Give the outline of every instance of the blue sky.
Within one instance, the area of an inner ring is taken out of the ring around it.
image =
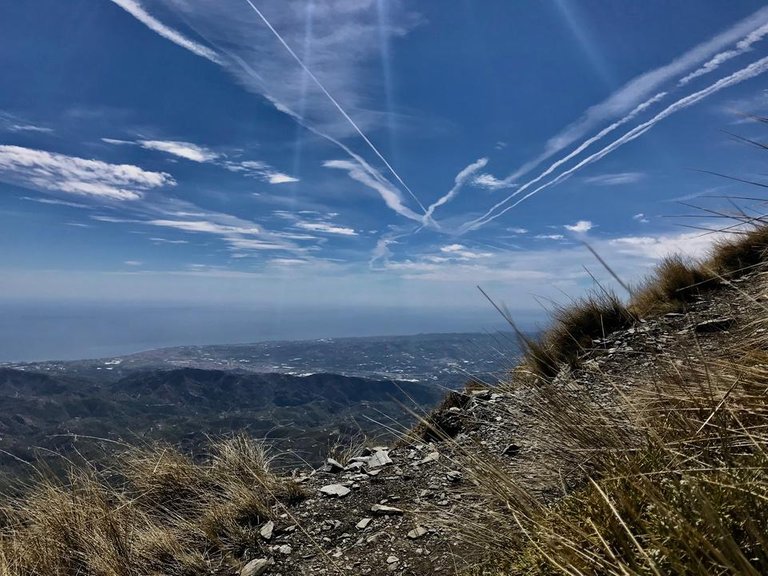
[[[768,11],[760,1],[553,1],[529,2],[450,0],[37,0],[2,4],[0,19],[0,304],[30,306],[114,305],[256,309],[271,326],[293,313],[281,338],[311,332],[297,320],[306,310],[325,311],[327,335],[354,332],[350,318],[388,310],[404,331],[415,331],[413,318],[429,317],[423,329],[481,329],[493,316],[475,287],[479,283],[523,319],[541,315],[541,302],[581,294],[592,283],[584,265],[601,278],[605,275],[579,241],[587,240],[629,281],[637,281],[662,255],[678,249],[701,255],[713,237],[680,225],[704,223],[673,216],[691,212],[679,200],[716,204],[710,196],[754,191],[697,170],[701,168],[751,178],[764,172],[764,153],[735,142],[726,132],[761,139],[763,128],[740,117],[768,110]],[[351,317],[334,324],[333,310]],[[188,338],[203,339],[205,325]],[[357,331],[376,334],[375,325]],[[385,330],[399,331],[395,320]]]

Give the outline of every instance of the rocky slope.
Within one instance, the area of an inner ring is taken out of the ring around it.
[[[329,459],[324,467],[298,477],[310,497],[294,507],[275,509],[276,520],[263,526],[261,541],[250,551],[241,568],[241,575],[358,574],[454,574],[480,566],[487,551],[478,543],[489,526],[477,524],[479,539],[462,538],[482,508],[492,506],[477,486],[478,476],[490,469],[482,463],[492,463],[494,473],[512,476],[529,493],[550,501],[581,481],[588,457],[576,447],[563,446],[556,423],[542,421],[531,408],[543,400],[544,391],[513,379],[490,389],[476,389],[447,400],[429,418],[444,434],[422,434],[421,439],[405,439],[396,446],[371,448],[344,464]],[[608,408],[622,395],[631,395],[638,386],[660,380],[684,365],[700,365],[702,357],[714,362],[735,353],[734,345],[766,331],[764,302],[768,301],[765,272],[753,272],[743,277],[720,285],[692,301],[684,313],[669,313],[594,340],[592,348],[584,352],[577,368],[563,368],[551,384],[571,390],[579,400]]]

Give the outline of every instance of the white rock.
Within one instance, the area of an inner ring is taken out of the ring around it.
[[[395,507],[384,505],[376,504],[371,507],[371,512],[375,515],[402,515],[404,512],[400,509]]]
[[[399,560],[396,556],[392,555],[391,555],[386,559],[387,564],[392,564],[398,562],[399,562]]]
[[[290,555],[292,551],[292,547],[290,545],[284,544],[286,545],[282,545],[278,548],[278,552],[284,555]]]
[[[417,526],[416,528],[408,532],[407,537],[410,539],[417,539],[422,537],[427,534],[427,530],[421,526]]]
[[[367,464],[368,468],[379,468],[392,463],[392,461],[388,455],[386,451],[381,450],[374,453],[370,458]]]
[[[340,484],[330,484],[332,485],[327,485],[320,488],[320,492],[328,496],[341,498],[349,494],[351,491],[350,489]]]
[[[274,526],[274,522],[270,520],[261,527],[260,532],[260,536],[266,540],[270,540],[273,534]]]

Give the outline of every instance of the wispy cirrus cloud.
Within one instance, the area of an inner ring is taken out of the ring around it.
[[[0,179],[10,183],[32,189],[120,201],[139,200],[146,192],[155,188],[175,186],[176,182],[169,173],[148,171],[134,165],[126,164],[113,164],[97,160],[81,158],[58,153],[16,146],[0,145]]]
[[[382,43],[404,35],[422,20],[416,13],[403,7],[401,0],[387,2],[387,18],[382,18],[381,7],[374,1],[329,0],[322,3],[308,3],[303,0],[290,0],[261,7],[247,1],[224,0],[220,2],[198,3],[164,0],[166,7],[179,13],[182,19],[216,48],[216,57],[221,65],[238,79],[247,90],[260,95],[304,127],[342,149],[360,166],[347,171],[351,177],[379,191],[388,206],[407,218],[416,219],[415,213],[400,201],[388,202],[400,185],[424,209],[420,201],[365,133],[368,128],[380,125],[388,116],[380,111],[370,109],[366,98],[379,76],[373,72]],[[398,183],[392,183],[340,141],[349,136],[360,137]],[[290,183],[292,176],[277,173],[267,176],[271,183]],[[155,31],[159,31],[146,20],[147,12],[130,12]]]
[[[179,158],[198,163],[213,163],[233,172],[239,172],[271,184],[282,184],[300,182],[298,178],[279,171],[266,162],[254,160],[234,160],[228,159],[226,154],[214,150],[207,146],[186,141],[149,139],[130,140],[107,138],[100,138],[103,142],[117,146],[130,145],[136,145],[148,150],[158,151]]]
[[[139,140],[138,143],[142,148],[164,152],[177,157],[200,163],[216,160],[220,155],[205,147],[193,143],[180,141],[152,140]]]
[[[0,130],[11,132],[24,133],[22,132],[41,133],[54,133],[53,129],[49,127],[39,125],[28,121],[13,114],[0,111]]]
[[[388,207],[400,215],[412,220],[421,222],[423,217],[412,210],[405,205],[402,195],[399,190],[386,179],[380,176],[377,171],[369,170],[359,162],[350,160],[330,160],[323,163],[324,167],[346,171],[350,177],[378,193]]]
[[[281,172],[277,170],[265,162],[259,161],[248,160],[239,162],[233,161],[225,161],[224,166],[229,170],[235,172],[240,172],[271,184],[276,184],[295,183],[301,181],[297,177]]]
[[[582,180],[586,183],[599,186],[617,186],[637,183],[645,179],[646,175],[641,172],[621,172],[619,173],[609,173],[586,177]]]
[[[153,31],[181,47],[194,53],[215,63],[220,64],[221,60],[215,51],[187,37],[178,31],[164,24],[145,10],[138,0],[110,0],[114,3],[130,14]]]
[[[344,236],[357,236],[359,233],[352,228],[334,225],[326,222],[310,222],[302,221],[297,223],[294,225],[298,228],[309,231]]]

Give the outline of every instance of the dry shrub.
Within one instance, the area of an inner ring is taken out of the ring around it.
[[[279,478],[269,470],[269,459],[262,445],[245,435],[213,441],[208,458],[196,461],[169,445],[161,444],[130,450],[120,456],[114,468],[97,472],[94,468],[73,468],[65,481],[46,479],[26,495],[7,500],[0,509],[0,576],[18,576],[52,574],[63,576],[135,576],[153,574],[188,576],[232,573],[233,569],[259,552],[258,528],[277,511],[303,497],[300,487],[292,481]]]

